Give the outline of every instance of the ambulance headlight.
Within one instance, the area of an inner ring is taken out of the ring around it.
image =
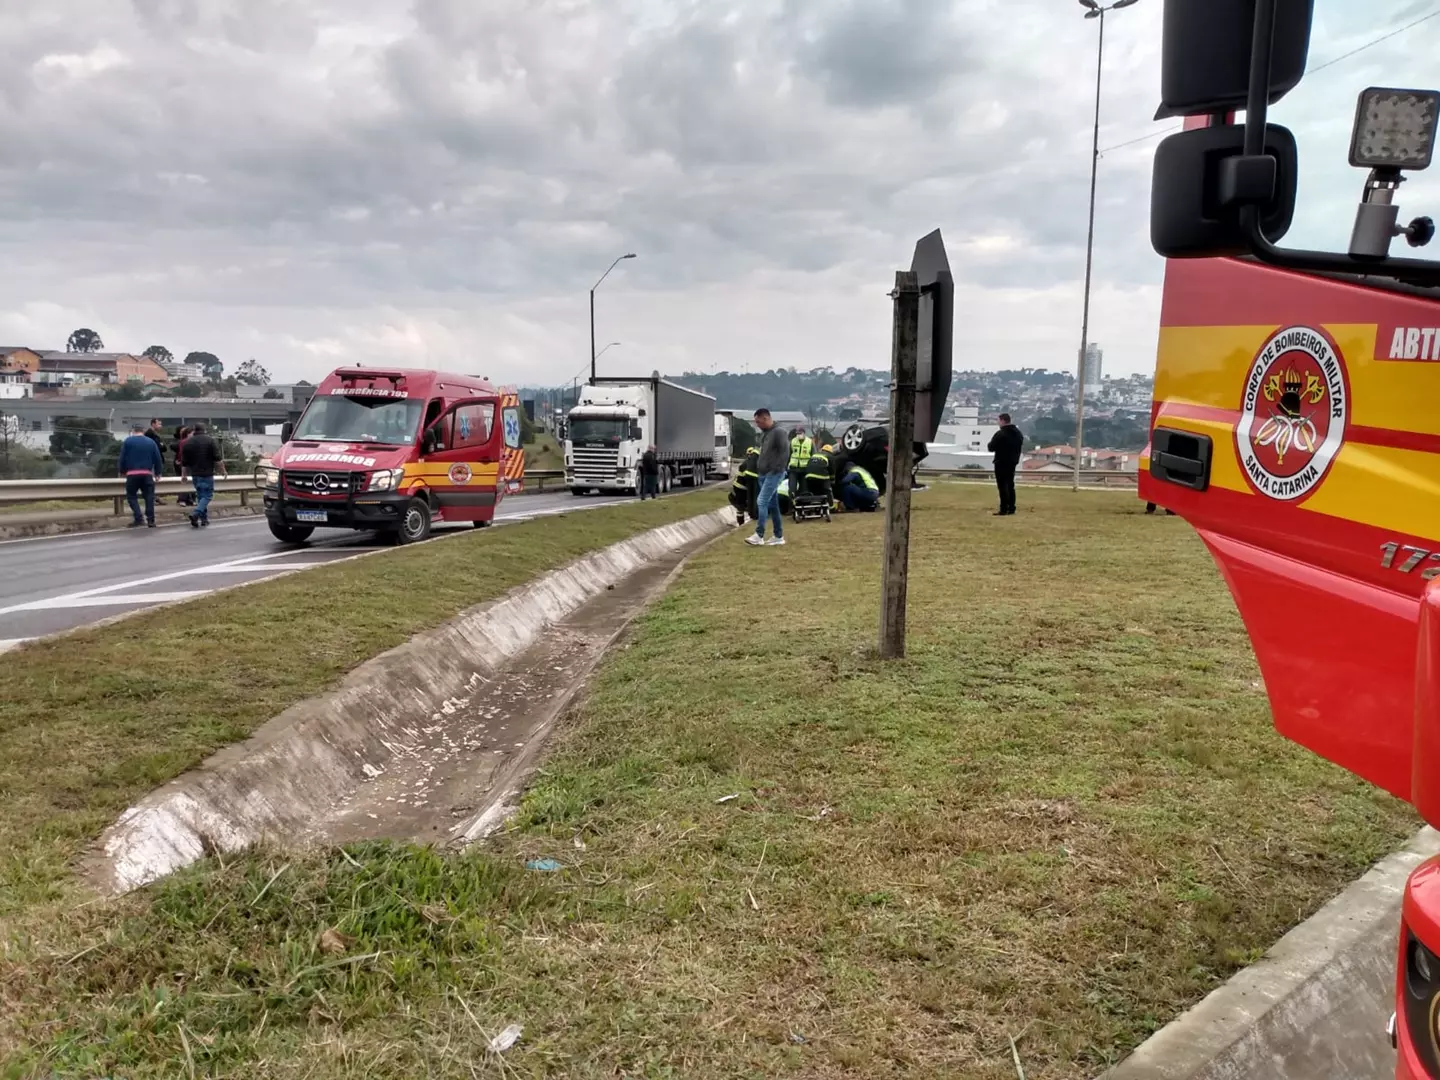
[[[261,486],[270,487],[279,486],[280,470],[277,468],[269,466],[262,466],[257,469],[257,477],[260,482]]]
[[[1435,141],[1437,116],[1440,112],[1440,92],[1372,87],[1362,91],[1359,97],[1350,150],[1350,164],[1355,167],[1412,171],[1425,170],[1431,162]]]
[[[387,491],[395,489],[400,481],[403,471],[398,469],[382,470],[371,473],[368,487],[368,491]]]

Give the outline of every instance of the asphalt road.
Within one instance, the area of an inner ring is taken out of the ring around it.
[[[0,653],[28,639],[59,632],[158,604],[197,597],[220,588],[267,578],[282,572],[318,566],[387,544],[372,534],[320,529],[306,548],[288,548],[273,539],[262,516],[240,519],[220,519],[203,531],[180,524],[149,530],[124,530],[0,542]],[[503,501],[496,518],[496,526],[626,501],[625,497],[575,496],[566,493],[519,496]],[[437,529],[437,534],[472,529],[467,525]]]

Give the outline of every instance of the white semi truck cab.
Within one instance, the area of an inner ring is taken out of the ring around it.
[[[566,482],[573,494],[582,495],[590,491],[634,493],[639,491],[641,458],[648,446],[655,446],[660,466],[659,488],[663,493],[675,483],[703,485],[714,462],[714,398],[660,378],[657,372],[647,379],[598,379],[580,388],[578,403],[569,411],[564,445]]]

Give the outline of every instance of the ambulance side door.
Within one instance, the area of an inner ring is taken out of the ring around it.
[[[486,520],[492,515],[496,500],[496,479],[498,472],[497,400],[491,396],[458,401],[450,406],[437,424],[428,429],[426,442],[423,447],[426,480],[446,521]]]

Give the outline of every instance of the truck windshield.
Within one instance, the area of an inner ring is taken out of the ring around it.
[[[329,395],[314,399],[297,426],[293,438],[301,440],[378,443],[392,445],[410,445],[414,442],[423,405],[420,399],[391,400],[347,397],[340,395]]]
[[[570,441],[577,443],[617,443],[626,438],[629,431],[630,421],[625,418],[577,418],[570,419]]]

